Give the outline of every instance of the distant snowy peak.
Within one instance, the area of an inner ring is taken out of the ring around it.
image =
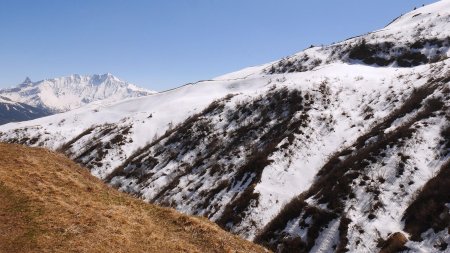
[[[19,87],[26,87],[32,85],[32,82],[30,78],[29,77],[25,77],[27,78],[20,84],[19,83]]]
[[[0,90],[0,95],[15,101],[31,105],[32,106],[46,108],[54,112],[62,112],[72,110],[93,102],[102,101],[106,103],[110,103],[125,99],[144,96],[156,93],[136,86],[127,82],[123,81],[111,74],[107,73],[102,75],[82,75],[74,74],[69,76],[44,80],[32,83],[31,79],[27,77],[24,82],[13,88]]]

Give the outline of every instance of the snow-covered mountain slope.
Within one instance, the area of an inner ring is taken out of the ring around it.
[[[50,115],[51,112],[43,108],[34,107],[26,104],[15,102],[5,97],[0,97],[0,125],[12,122],[22,121],[34,119]]]
[[[383,29],[328,46],[311,48],[279,61],[242,70],[213,79],[183,86],[177,89],[141,98],[131,99],[107,106],[93,104],[69,112],[31,121],[0,126],[0,140],[59,150],[90,169],[93,174],[120,189],[151,202],[174,207],[186,213],[206,216],[228,230],[281,252],[392,252],[409,249],[413,251],[431,252],[448,251],[450,219],[449,165],[450,137],[450,58],[449,48],[450,0],[444,0],[404,15]]]
[[[156,92],[146,90],[121,80],[109,73],[102,75],[90,75],[86,76],[76,75],[33,82],[28,78],[21,84],[13,88],[0,90],[0,95],[11,99],[11,100],[37,107],[45,108],[54,112],[63,112],[75,109],[92,102],[101,101],[109,103],[129,98],[145,96]]]

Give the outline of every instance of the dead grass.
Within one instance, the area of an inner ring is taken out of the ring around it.
[[[382,240],[379,243],[381,247],[381,249],[379,253],[394,253],[403,251],[407,249],[405,245],[408,241],[408,240],[404,234],[400,232],[395,232],[397,233],[392,234],[386,241]]]
[[[268,252],[263,248],[225,232],[216,225],[203,218],[183,215],[171,209],[159,207],[142,202],[107,186],[89,174],[87,170],[77,165],[62,155],[42,149],[25,147],[13,144],[0,144],[0,252]]]

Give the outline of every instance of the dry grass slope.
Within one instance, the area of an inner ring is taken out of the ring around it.
[[[187,216],[170,209],[159,207],[142,202],[107,186],[89,174],[87,170],[77,165],[62,155],[43,149],[25,147],[20,145],[0,143],[0,252],[202,252],[267,252],[265,249],[227,233],[204,218]]]

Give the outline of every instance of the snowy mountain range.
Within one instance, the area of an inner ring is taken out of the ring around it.
[[[0,90],[0,96],[29,107],[34,107],[36,110],[49,112],[44,115],[69,111],[100,100],[102,104],[106,104],[128,98],[132,98],[154,94],[155,92],[140,88],[134,85],[121,80],[109,73],[101,75],[88,75],[84,76],[75,74],[75,75],[33,82],[28,78],[22,83],[16,87],[7,89]],[[34,114],[8,120],[8,118],[2,118],[3,121],[17,121],[17,119],[29,119],[41,117],[43,114]],[[0,113],[8,113],[8,110],[1,110]],[[16,111],[15,115],[21,114]]]
[[[0,126],[0,140],[57,150],[89,168],[93,174],[121,190],[150,202],[173,207],[186,213],[205,216],[232,232],[279,252],[444,252],[448,252],[450,240],[450,110],[450,0],[443,0],[403,15],[382,29],[327,46],[309,48],[289,57],[267,64],[249,68],[206,81],[202,81],[150,96],[130,99],[110,104],[90,104],[68,112],[34,120]]]

